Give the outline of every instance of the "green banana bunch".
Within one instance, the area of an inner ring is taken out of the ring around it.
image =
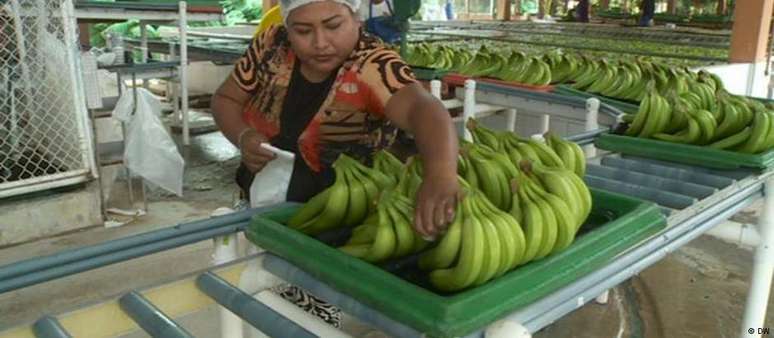
[[[548,131],[544,136],[549,147],[551,147],[563,163],[563,167],[576,173],[580,177],[584,177],[586,168],[586,161],[585,154],[582,148],[576,143],[567,141],[556,135]]]
[[[734,150],[739,152],[751,154],[758,153],[768,150],[767,146],[771,143],[769,139],[773,138],[770,136],[774,131],[771,130],[772,124],[771,120],[773,115],[765,111],[756,111],[752,124],[749,136],[744,142],[737,146]]]
[[[424,249],[428,244],[413,230],[413,208],[410,199],[395,192],[387,192],[379,200],[376,212],[367,218],[364,223],[354,228],[348,243],[338,248],[343,252],[370,262],[380,262],[390,259],[404,257]]]
[[[556,196],[566,202],[575,218],[578,227],[584,222],[590,213],[592,204],[591,195],[588,188],[581,178],[571,171],[563,168],[550,168],[534,162],[524,161],[520,164],[521,170],[540,184],[545,191]],[[524,212],[523,205],[520,211]]]
[[[637,136],[646,138],[650,138],[655,134],[665,131],[668,127],[671,120],[672,111],[668,101],[655,90],[655,83],[651,82],[648,86],[648,92],[640,104],[639,108],[634,120],[624,134],[631,136]]]
[[[401,175],[399,174],[403,171],[404,165],[402,162],[391,153],[385,149],[383,149],[374,154],[373,161],[373,168],[378,171],[379,171],[388,176],[391,176],[396,182],[400,180]]]
[[[343,153],[335,162],[333,166],[336,177],[334,184],[319,194],[313,197],[306,203],[299,210],[288,222],[288,226],[305,233],[314,235],[329,230],[346,226],[353,226],[361,223],[368,214],[374,211],[379,192],[390,189],[396,185],[393,178],[365,166]]]
[[[502,133],[488,128],[482,124],[474,118],[469,118],[465,125],[465,126],[471,133],[474,142],[480,144],[485,145],[493,150],[498,151],[503,148],[501,142],[502,137]]]

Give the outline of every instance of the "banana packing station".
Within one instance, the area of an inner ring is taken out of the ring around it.
[[[518,338],[581,337],[764,337],[774,330],[771,290],[774,273],[774,39],[774,0],[118,0],[0,0],[0,338],[279,337]]]

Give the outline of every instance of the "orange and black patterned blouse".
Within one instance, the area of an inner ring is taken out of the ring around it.
[[[338,71],[330,91],[317,112],[298,138],[298,149],[307,165],[316,173],[330,166],[340,152],[345,152],[359,158],[369,157],[375,151],[388,147],[395,141],[397,130],[384,116],[384,109],[390,97],[403,87],[416,82],[413,72],[395,51],[389,49],[378,39],[362,31],[359,41],[352,53]],[[266,31],[253,40],[244,55],[237,63],[233,76],[241,88],[254,95],[243,111],[243,121],[271,139],[277,137],[280,131],[280,116],[296,59],[290,47],[286,29],[282,27],[276,27]]]

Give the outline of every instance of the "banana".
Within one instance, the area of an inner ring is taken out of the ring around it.
[[[487,161],[481,158],[475,157],[471,157],[471,163],[472,163],[479,181],[481,190],[491,202],[500,208],[503,206],[505,196],[503,196],[504,191],[502,189],[500,179],[502,176],[498,175],[495,168]]]
[[[516,221],[490,203],[484,198],[478,198],[480,208],[484,213],[488,215],[491,221],[496,228],[502,249],[500,265],[494,277],[498,277],[504,274],[521,260],[525,247],[523,241],[523,234],[520,229],[518,224],[513,225]],[[513,230],[518,227],[520,232],[516,233]]]
[[[478,212],[477,216],[485,237],[487,246],[486,249],[487,253],[485,254],[482,269],[479,275],[472,285],[480,285],[485,283],[488,281],[498,273],[501,263],[501,253],[504,251],[499,239],[498,233],[495,225],[490,220],[488,216]],[[475,205],[474,201],[470,202]]]
[[[563,167],[574,172],[582,177],[585,169],[585,157],[579,158],[577,151],[573,145],[577,146],[579,150],[581,148],[574,143],[565,141],[559,137],[552,134],[548,134],[544,136],[553,150],[554,150],[563,163]]]
[[[571,245],[575,237],[575,234],[583,221],[572,215],[570,206],[565,201],[554,195],[547,192],[538,186],[536,185],[534,190],[543,198],[550,207],[556,219],[557,228],[558,232],[555,245],[552,252],[555,253],[563,250]]]
[[[539,250],[534,259],[541,259],[549,255],[554,249],[558,235],[558,227],[556,217],[551,207],[535,190],[534,183],[528,179],[523,181],[528,196],[531,200],[531,203],[535,204],[540,211],[542,216],[543,235],[543,239]]]
[[[349,245],[370,244],[374,241],[377,230],[377,223],[365,223],[354,228],[352,234],[350,238],[346,244]]]
[[[351,256],[358,258],[363,258],[368,255],[368,253],[371,248],[371,244],[348,244],[337,248],[341,251]]]
[[[742,125],[740,121],[742,117],[740,112],[736,105],[732,104],[730,100],[726,100],[721,103],[721,109],[723,109],[723,120],[719,122],[715,137],[717,139],[725,138],[729,136],[738,132],[740,130],[735,130],[738,126]]]
[[[703,110],[699,110],[695,111],[688,111],[697,121],[701,129],[701,136],[699,142],[702,145],[710,143],[714,137],[717,126],[716,122],[713,115],[709,111]]]
[[[386,207],[382,202],[377,208],[378,218],[377,230],[374,241],[367,254],[362,258],[369,262],[380,262],[386,260],[394,253],[397,246],[396,235]]]
[[[590,192],[582,179],[573,173],[565,169],[553,168],[549,168],[533,163],[529,171],[537,177],[543,188],[548,192],[566,201],[579,220],[584,221],[590,212],[592,203]]]
[[[651,101],[649,105],[651,109],[648,115],[648,119],[643,127],[642,131],[638,135],[639,137],[650,138],[654,134],[661,132],[665,129],[668,123],[671,118],[670,113],[671,112],[667,102],[664,98],[656,93],[652,93],[648,99]]]
[[[393,230],[396,235],[396,248],[391,258],[396,258],[403,257],[413,252],[414,244],[414,233],[411,226],[403,215],[390,206],[387,206],[386,209],[391,220]]]
[[[532,148],[539,158],[541,163],[547,166],[554,167],[563,167],[563,162],[559,157],[548,145],[543,142],[535,140],[530,139],[524,141]]]
[[[470,203],[467,198],[462,202],[464,213],[469,216],[463,218],[462,229],[462,243],[457,264],[451,268],[435,270],[430,273],[430,282],[437,288],[442,291],[457,291],[468,287],[476,280],[481,271],[483,257],[486,245],[484,238],[483,229],[474,217],[469,217],[472,213]]]
[[[774,113],[769,113],[769,120],[770,122],[769,133],[766,141],[761,152],[764,152],[769,150],[773,147],[774,147]]]
[[[766,112],[757,111],[752,124],[752,129],[751,134],[747,141],[738,149],[739,152],[752,154],[757,152],[763,148],[767,141],[768,133],[769,135],[770,123],[769,121],[770,117]]]
[[[511,210],[510,208],[509,213],[518,223],[523,223],[523,213],[521,207],[521,201],[519,197],[518,190],[518,185],[515,181],[511,181],[511,185],[512,203]]]
[[[303,205],[297,213],[292,216],[288,222],[288,226],[295,229],[300,229],[309,222],[314,220],[325,208],[331,191],[330,187],[311,198],[308,202]]]
[[[649,115],[651,110],[651,104],[652,100],[649,97],[653,95],[650,91],[641,102],[639,106],[638,111],[633,121],[628,128],[624,135],[633,136],[639,135],[642,131],[646,123],[649,119]]]
[[[341,167],[343,163],[338,165],[334,165],[334,169],[336,177],[335,182],[331,187],[331,191],[327,200],[325,208],[308,226],[301,230],[308,234],[315,235],[327,230],[343,225],[344,220],[348,209],[349,199],[349,189]]]
[[[459,253],[462,233],[462,212],[457,212],[452,223],[438,245],[429,251],[421,255],[418,262],[420,268],[424,270],[441,269],[447,268],[453,264]]]
[[[692,117],[688,117],[688,128],[674,135],[660,133],[654,135],[654,138],[659,140],[676,143],[690,144],[694,144],[700,141],[701,135],[701,129],[697,120]]]
[[[371,214],[375,212],[376,208],[376,204],[379,196],[379,188],[374,181],[363,174],[358,170],[352,170],[351,173],[361,184],[365,190],[367,207],[367,213]]]
[[[728,149],[739,145],[745,143],[749,139],[752,134],[752,129],[748,127],[740,132],[720,140],[716,141],[708,146],[708,147],[716,149]]]
[[[517,190],[519,195],[520,207],[523,214],[523,218],[521,225],[524,230],[527,249],[519,265],[532,261],[537,256],[541,249],[544,241],[544,228],[543,224],[542,213],[538,206],[527,197],[526,188],[524,185],[520,185]]]
[[[366,192],[363,184],[355,178],[351,169],[347,168],[344,173],[349,189],[349,206],[343,222],[345,226],[354,226],[361,223],[366,216],[368,211],[368,201]]]

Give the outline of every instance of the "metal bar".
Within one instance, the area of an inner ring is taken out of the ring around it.
[[[564,105],[579,109],[586,111],[586,98],[568,96],[551,93],[538,92],[524,89],[517,88],[483,82],[478,82],[477,87],[478,91],[492,92],[518,98],[537,101],[552,104]],[[614,118],[624,114],[619,109],[601,102],[599,108],[599,112]]]
[[[210,218],[176,225],[166,228],[150,232],[110,241],[95,245],[61,252],[47,256],[39,257],[26,260],[0,267],[0,284],[10,278],[46,269],[60,267],[70,263],[87,260],[87,259],[147,245],[171,239],[178,239],[191,234],[196,234],[215,229],[232,226],[237,223],[244,224],[255,215],[270,209],[282,207],[286,204],[278,204],[280,205],[250,209]]]
[[[592,174],[587,174],[583,179],[589,186],[622,194],[637,197],[646,200],[651,201],[663,206],[673,209],[684,209],[694,204],[698,200],[684,195],[643,186],[614,180],[602,177],[593,176]]]
[[[589,164],[587,167],[587,173],[592,176],[600,177],[629,183],[642,186],[676,193],[700,199],[708,197],[718,190],[716,188],[683,181],[666,178],[656,175],[638,173],[616,168]]]
[[[153,337],[172,338],[193,338],[193,336],[137,292],[131,291],[119,299],[119,304],[122,310],[130,316],[142,329]]]
[[[45,316],[36,321],[33,325],[33,332],[37,338],[73,338],[61,325],[55,318],[49,316]]]
[[[380,329],[392,337],[411,338],[424,338],[425,335],[402,323],[396,321],[390,318],[386,315],[363,304],[359,301],[347,295],[341,293],[335,290],[326,284],[319,281],[309,274],[279,257],[267,252],[264,257],[263,264],[264,269],[292,284],[296,285],[329,302],[337,306],[347,313],[355,315],[361,320]]]
[[[189,114],[189,102],[188,79],[188,64],[187,33],[188,29],[187,12],[187,3],[184,1],[179,1],[179,17],[178,19],[180,39],[180,58],[179,75],[181,86],[181,94],[182,106],[181,110],[182,124],[182,133],[183,145],[186,146],[190,145]]]
[[[49,175],[17,181],[7,182],[0,184],[0,198],[11,197],[43,190],[52,189],[89,181],[91,180],[90,174],[90,170],[86,169],[82,169],[73,171]]]
[[[624,154],[618,154],[619,157],[624,159],[670,167],[678,169],[684,169],[690,171],[704,173],[713,176],[724,177],[739,180],[758,174],[758,171],[742,168],[734,170],[718,170],[690,165],[647,158]]]
[[[580,144],[578,145],[583,145],[594,142],[594,138],[603,133],[610,131],[610,128],[599,128],[599,129],[588,131],[586,131],[569,136],[564,139]]]
[[[180,65],[180,61],[155,61],[151,62],[138,64],[121,64],[117,65],[101,66],[97,68],[107,70],[111,72],[122,74],[133,74],[154,71],[162,70],[179,67]]]
[[[5,279],[0,281],[0,294],[10,291],[41,283],[62,277],[71,275],[116,263],[198,242],[220,236],[231,234],[243,230],[248,223],[242,222],[172,238],[126,249],[57,266]]]
[[[731,216],[751,203],[756,198],[760,196],[761,183],[757,183],[740,190],[737,193],[722,201],[705,209],[687,221],[671,226],[634,248],[618,257],[613,263],[594,271],[571,284],[515,312],[507,317],[508,320],[526,324],[538,319],[553,309],[563,304],[574,304],[573,310],[577,308],[578,296],[580,292],[598,285],[600,289],[608,289],[612,286],[605,283],[611,278],[623,270],[636,267],[638,262],[652,254],[666,255],[676,248],[694,238],[711,227],[710,221],[721,220]],[[681,241],[673,246],[667,246],[667,244],[676,241]],[[532,325],[533,329],[540,325]]]
[[[269,336],[274,337],[312,338],[317,336],[291,320],[278,313],[271,308],[258,301],[248,294],[230,284],[226,281],[215,275],[210,272],[206,272],[196,279],[196,284],[199,289],[217,302],[231,311],[249,323],[254,327]]]
[[[734,183],[735,180],[725,177],[716,176],[689,170],[660,165],[653,164],[611,156],[607,156],[601,159],[601,164],[605,166],[615,167],[641,173],[657,175],[662,177],[685,181],[718,188],[724,188]]]

